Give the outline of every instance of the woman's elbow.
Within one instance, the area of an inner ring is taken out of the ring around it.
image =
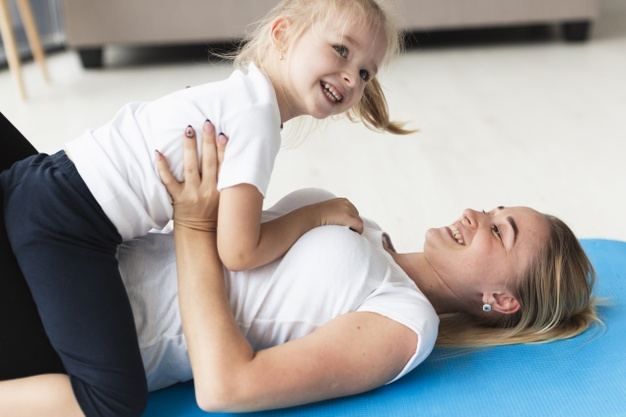
[[[222,387],[218,388],[204,388],[196,383],[195,394],[198,407],[205,412],[216,413],[220,413],[236,411],[237,407],[237,403],[235,399],[236,396],[234,390],[229,390]]]
[[[225,403],[221,401],[213,395],[208,395],[204,394],[200,395],[200,393],[196,392],[196,401],[199,408],[203,411],[209,413],[216,413],[227,412],[226,408]]]

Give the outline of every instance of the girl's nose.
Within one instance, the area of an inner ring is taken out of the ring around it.
[[[359,70],[351,67],[347,67],[343,72],[343,78],[346,83],[351,86],[355,85],[355,81],[359,76]]]

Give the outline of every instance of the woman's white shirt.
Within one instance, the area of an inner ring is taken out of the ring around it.
[[[235,273],[225,270],[226,285],[231,307],[241,330],[255,350],[271,347],[307,335],[334,318],[349,312],[365,311],[381,314],[410,328],[419,335],[415,353],[394,381],[412,370],[430,354],[436,339],[439,320],[432,306],[414,283],[382,247],[383,233],[375,223],[366,220],[364,233],[360,235],[343,226],[326,226],[315,228],[301,237],[283,257],[274,262],[254,270]],[[123,244],[119,251],[120,267],[134,313],[142,356],[148,377],[149,389],[154,390],[192,378],[178,307],[176,269],[172,235],[155,233]],[[329,193],[312,189],[298,191],[287,196],[264,214],[264,222],[302,206],[334,197]]]

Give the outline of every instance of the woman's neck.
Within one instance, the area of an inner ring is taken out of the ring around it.
[[[407,274],[411,278],[433,306],[438,314],[450,313],[458,311],[462,309],[463,299],[458,295],[454,291],[436,272],[426,258],[422,252],[406,254],[390,253],[396,262]]]

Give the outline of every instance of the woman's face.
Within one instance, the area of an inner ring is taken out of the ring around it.
[[[475,284],[487,285],[486,290],[498,290],[501,286],[512,287],[510,280],[525,270],[535,255],[546,244],[549,234],[549,224],[545,215],[526,207],[499,207],[489,212],[480,212],[468,209],[463,212],[460,218],[449,226],[427,230],[424,248],[424,255],[440,278],[450,285],[457,283],[462,287],[466,286],[468,290],[477,289]]]

